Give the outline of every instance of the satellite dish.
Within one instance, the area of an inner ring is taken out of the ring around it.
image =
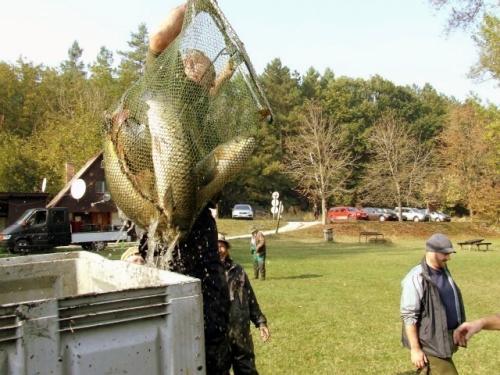
[[[81,198],[82,198],[85,193],[86,189],[86,185],[85,181],[81,179],[77,179],[71,184],[71,188],[70,192],[72,197],[77,200]]]
[[[47,178],[43,178],[41,189],[42,192],[45,192],[47,183]]]

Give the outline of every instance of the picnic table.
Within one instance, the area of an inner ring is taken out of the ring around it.
[[[383,234],[379,232],[367,231],[362,231],[359,233],[359,237],[358,241],[361,242],[361,238],[364,237],[365,237],[365,242],[368,242],[369,239],[372,238],[376,241],[382,241],[384,240],[384,236]]]
[[[474,239],[462,241],[463,242],[458,242],[458,245],[460,245],[460,248],[463,249],[463,246],[468,246],[468,250],[472,250],[474,246],[478,252],[482,247],[486,247],[485,251],[489,250],[489,245],[493,244],[490,242],[484,242],[484,239],[480,238],[477,239]]]

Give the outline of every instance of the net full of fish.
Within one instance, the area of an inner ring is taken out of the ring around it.
[[[199,212],[219,193],[227,182],[236,177],[256,147],[255,133],[259,124],[272,118],[270,107],[257,81],[255,72],[243,45],[214,0],[189,0],[182,30],[176,40],[157,56],[148,55],[143,76],[127,90],[118,103],[108,111],[104,124],[104,164],[107,184],[113,199],[121,211],[138,226],[148,231],[151,243],[163,249],[171,248],[188,233]]]

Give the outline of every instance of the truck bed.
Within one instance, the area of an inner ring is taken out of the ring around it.
[[[72,233],[72,243],[78,244],[79,243],[102,242],[114,242],[119,240],[123,241],[127,240],[127,233],[124,231],[107,231],[105,232],[82,232]]]

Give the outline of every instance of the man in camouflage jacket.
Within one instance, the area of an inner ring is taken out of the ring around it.
[[[228,284],[230,301],[229,328],[229,335],[232,364],[233,370],[235,375],[257,375],[252,337],[250,331],[250,321],[259,329],[261,338],[264,342],[268,340],[270,336],[266,318],[260,308],[250,283],[247,275],[241,266],[233,261],[229,254],[230,244],[226,241],[224,236],[219,234],[218,242],[219,246],[219,255],[224,267]]]

